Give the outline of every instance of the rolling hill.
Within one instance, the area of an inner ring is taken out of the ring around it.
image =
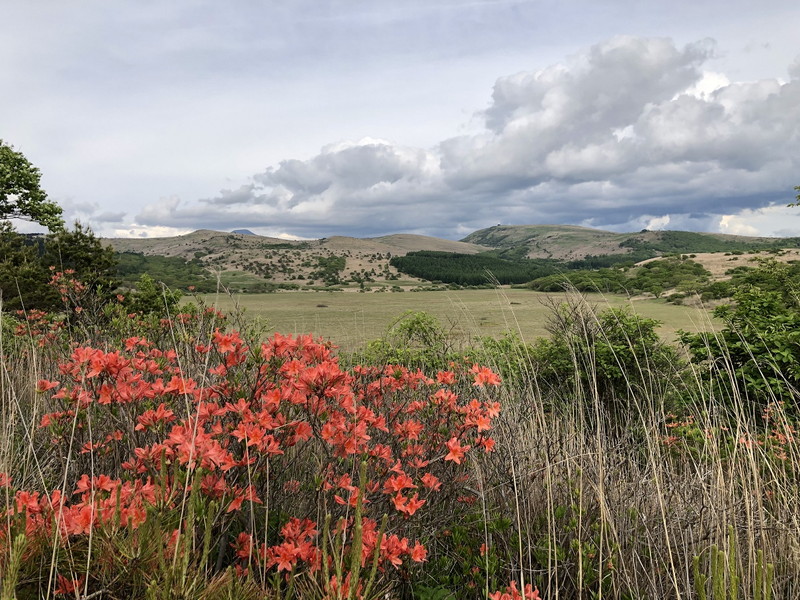
[[[533,258],[547,258],[569,261],[583,260],[590,256],[628,255],[636,261],[671,253],[684,253],[745,251],[781,247],[800,247],[800,238],[749,237],[724,234],[677,231],[652,231],[646,230],[636,233],[617,233],[584,227],[567,225],[523,225],[509,226],[500,225],[476,231],[466,237],[462,241],[489,247]]]
[[[197,277],[197,273],[208,273],[205,287],[218,280],[233,291],[269,291],[278,287],[303,288],[349,284],[362,286],[418,285],[424,280],[399,272],[396,258],[420,252],[437,254],[468,255],[482,254],[497,260],[516,262],[533,259],[537,267],[552,265],[554,269],[592,269],[627,262],[637,262],[671,254],[702,254],[711,257],[715,253],[746,252],[780,248],[800,248],[800,238],[760,238],[718,234],[671,231],[643,231],[636,233],[618,233],[576,226],[540,225],[498,226],[475,231],[460,241],[403,233],[371,238],[335,236],[314,240],[288,240],[251,234],[200,230],[181,236],[161,238],[120,238],[103,240],[121,254],[129,267],[128,282],[135,281],[136,273],[166,268],[164,261],[147,260],[147,257],[168,257],[170,270],[179,269],[182,264]],[[480,261],[461,261],[460,264],[484,264]]]
[[[396,234],[373,238],[357,238],[337,236],[315,240],[288,240],[249,234],[231,233],[208,230],[199,230],[186,235],[160,238],[118,238],[102,240],[120,253],[155,257],[162,256],[185,261],[193,266],[201,266],[209,272],[211,279],[219,278],[223,285],[235,291],[269,291],[270,286],[302,286],[337,285],[346,281],[395,282],[401,279],[401,274],[388,263],[392,256],[401,256],[411,251],[428,250],[464,254],[477,254],[491,249],[480,245],[412,234]],[[140,268],[145,271],[148,265],[144,263]],[[338,256],[342,261],[333,261]]]

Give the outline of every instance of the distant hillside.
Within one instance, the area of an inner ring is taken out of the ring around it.
[[[673,231],[643,231],[636,233],[617,233],[576,226],[530,225],[526,226],[497,226],[474,232],[461,241],[409,234],[396,234],[373,238],[357,238],[338,236],[316,240],[289,240],[258,235],[201,230],[185,235],[166,238],[129,238],[103,240],[121,254],[121,276],[130,285],[145,271],[165,283],[183,288],[191,285],[204,290],[216,287],[218,281],[232,291],[269,291],[280,288],[357,287],[363,289],[419,285],[426,280],[463,285],[478,285],[489,280],[488,272],[498,280],[518,283],[529,275],[533,278],[568,270],[585,269],[592,270],[676,254],[744,253],[780,248],[800,248],[800,238],[765,238]]]
[[[591,257],[618,256],[618,260],[629,260],[638,261],[666,254],[681,253],[746,251],[773,248],[800,247],[800,238],[777,238],[740,236],[721,234],[674,231],[643,231],[636,233],[618,233],[576,226],[544,225],[530,225],[508,226],[499,225],[477,231],[465,237],[462,241],[494,248],[503,253],[519,257],[546,258],[569,261],[581,261]]]
[[[120,238],[103,240],[120,253],[135,254],[147,257],[169,257],[185,261],[187,272],[199,266],[206,269],[214,278],[218,277],[225,287],[237,291],[268,291],[277,287],[308,287],[366,283],[370,284],[393,285],[403,277],[388,261],[394,256],[402,256],[411,251],[434,251],[476,254],[491,249],[480,245],[411,234],[398,234],[372,238],[356,238],[337,236],[315,240],[297,241],[247,234],[199,230],[186,235],[161,238]],[[125,256],[125,265],[133,265],[143,273],[155,268],[154,276],[163,270],[166,263],[136,260]],[[208,286],[208,282],[202,282],[203,290]],[[129,278],[137,272],[127,272]],[[174,269],[174,261],[169,268]]]
[[[582,259],[589,255],[601,255],[630,252],[619,245],[630,234],[620,234],[577,226],[533,225],[508,226],[500,225],[477,231],[465,237],[462,241],[491,247],[520,257],[557,259],[562,260],[575,260]]]

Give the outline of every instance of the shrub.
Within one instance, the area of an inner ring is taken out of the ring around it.
[[[276,335],[265,343],[251,347],[235,331],[215,330],[209,340],[191,339],[177,350],[162,348],[136,335],[114,351],[79,345],[59,365],[60,377],[38,381],[44,408],[36,438],[51,448],[52,463],[43,466],[36,486],[14,467],[0,476],[8,525],[0,534],[0,556],[24,556],[24,563],[15,563],[20,593],[42,594],[55,585],[57,593],[103,591],[116,597],[150,597],[157,589],[166,597],[183,596],[233,569],[241,577],[289,597],[317,593],[336,597],[349,588],[367,596],[399,581],[398,576],[426,558],[425,543],[437,523],[464,510],[471,475],[463,460],[473,450],[492,451],[494,442],[487,434],[501,406],[480,391],[500,383],[494,372],[478,366],[462,371],[439,371],[434,379],[399,366],[341,368],[328,343]],[[43,560],[52,560],[51,577],[44,580],[34,575]]]
[[[611,415],[625,423],[645,399],[664,396],[665,386],[680,368],[680,361],[674,348],[663,342],[656,331],[659,321],[638,316],[627,309],[613,308],[596,312],[579,299],[552,306],[550,322],[547,327],[551,337],[537,340],[533,345],[531,355],[539,386],[547,390],[547,396],[569,403],[584,402],[588,411],[593,400],[599,401]]]

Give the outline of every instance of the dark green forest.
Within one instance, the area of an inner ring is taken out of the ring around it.
[[[391,258],[390,264],[405,274],[428,280],[467,286],[479,286],[493,283],[508,284],[522,284],[537,278],[558,272],[557,261],[542,259],[522,259],[513,261],[486,254],[465,254],[431,251],[418,251]]]

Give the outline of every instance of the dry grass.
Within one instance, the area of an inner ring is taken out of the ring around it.
[[[740,266],[756,266],[756,260],[770,257],[780,262],[786,262],[795,261],[800,259],[800,250],[796,249],[786,249],[777,254],[760,252],[761,253],[745,253],[738,255],[734,255],[720,252],[714,253],[698,253],[692,260],[701,264],[712,273],[712,279],[721,280],[731,278],[726,273],[727,271]]]
[[[545,598],[696,598],[703,573],[711,573],[710,556],[719,547],[721,559],[715,582],[725,594],[709,592],[708,598],[796,598],[800,598],[800,489],[797,479],[800,463],[794,420],[778,406],[766,422],[755,416],[752,401],[736,392],[723,395],[701,382],[702,373],[689,369],[692,386],[676,371],[673,377],[651,372],[642,364],[638,375],[649,379],[648,393],[631,395],[623,422],[610,413],[596,384],[587,389],[564,380],[564,387],[575,401],[567,405],[554,405],[531,370],[527,385],[508,388],[498,446],[504,458],[490,465],[497,486],[488,490],[487,499],[520,514],[520,558],[516,566],[518,577],[537,582]],[[685,406],[679,418],[666,413],[667,397],[683,394]],[[788,442],[776,451],[774,431],[788,431]],[[768,563],[775,569],[771,588],[764,583]],[[575,363],[575,371],[585,371],[588,365]],[[700,576],[693,570],[697,560]]]

